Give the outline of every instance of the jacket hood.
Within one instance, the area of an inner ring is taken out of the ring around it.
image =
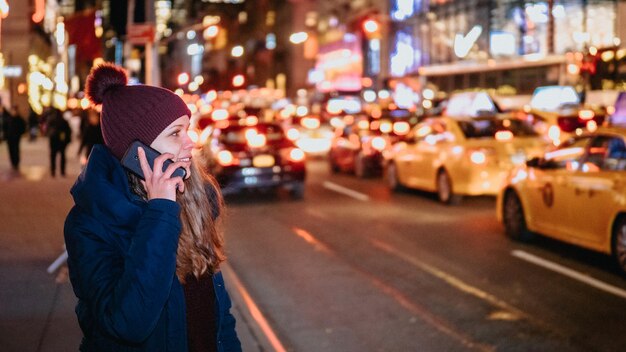
[[[104,145],[94,145],[87,164],[70,191],[76,205],[81,210],[105,225],[124,229],[134,225],[133,223],[141,213],[145,202],[131,192],[126,173],[121,164]]]

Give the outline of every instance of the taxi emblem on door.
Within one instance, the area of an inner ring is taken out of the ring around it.
[[[542,198],[544,203],[548,208],[552,206],[554,202],[554,193],[552,185],[550,183],[546,183],[542,189]]]

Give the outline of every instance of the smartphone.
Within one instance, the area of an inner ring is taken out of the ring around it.
[[[161,155],[158,151],[143,143],[141,141],[135,140],[127,150],[121,161],[122,165],[127,169],[142,179],[145,180],[138,155],[138,147],[143,147],[148,162],[152,170],[154,167],[154,162],[157,157]],[[186,170],[179,166],[173,173],[171,177],[181,177],[184,179],[186,175]],[[163,171],[165,171],[169,165],[174,162],[168,158],[163,164]]]

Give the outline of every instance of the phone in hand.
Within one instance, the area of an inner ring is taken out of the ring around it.
[[[143,172],[141,168],[138,152],[138,147],[142,147],[145,152],[147,160],[152,170],[154,167],[154,162],[157,157],[161,155],[158,151],[136,139],[126,151],[121,161],[122,165],[128,170],[142,179],[145,180]],[[173,173],[171,177],[180,177],[184,179],[186,175],[186,170],[180,166]],[[163,171],[165,171],[169,165],[174,162],[168,158],[163,164]]]

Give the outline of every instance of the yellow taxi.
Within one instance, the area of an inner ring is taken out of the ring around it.
[[[540,157],[534,159],[512,171],[497,198],[497,217],[503,224],[506,235],[517,240],[530,240],[537,233],[589,249],[609,254],[614,257],[622,272],[626,272],[626,128],[602,128],[595,132],[574,137]]]
[[[598,127],[603,125],[606,115],[606,110],[601,107],[585,104],[579,93],[571,86],[545,86],[536,88],[532,96],[529,105],[525,109],[539,133],[549,138],[553,145],[557,146],[564,141],[575,135],[581,135],[582,133],[595,131]]]
[[[392,191],[405,187],[435,192],[442,203],[458,203],[463,195],[496,195],[509,172],[515,165],[522,165],[529,159],[542,153],[548,143],[536,133],[530,123],[499,111],[488,95],[480,93],[463,94],[464,109],[457,109],[455,101],[451,98],[444,116],[426,119],[414,127],[404,141],[394,144],[391,151],[386,155],[385,168],[385,178],[388,186]],[[482,100],[482,103],[476,103],[476,99]]]

